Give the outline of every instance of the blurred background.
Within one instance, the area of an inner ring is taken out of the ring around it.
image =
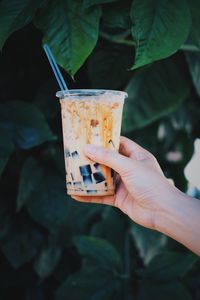
[[[183,191],[199,198],[200,183],[199,181],[200,95],[200,25],[198,16],[200,8],[198,1],[188,2],[173,1],[163,6],[155,1],[125,1],[59,0],[31,1],[19,0],[11,1],[1,0],[0,6],[0,118],[0,300],[9,300],[15,298],[25,300],[63,300],[126,300],[137,299],[141,300],[172,299],[180,300],[200,299],[200,260],[178,243],[159,233],[141,227],[135,224],[115,208],[96,204],[89,205],[75,202],[66,194],[60,111],[60,104],[54,93],[59,89],[42,47],[42,42],[48,42],[59,64],[69,88],[98,88],[126,90],[129,95],[124,108],[122,134],[134,140],[154,154],[157,158],[166,176],[173,179],[176,186]]]

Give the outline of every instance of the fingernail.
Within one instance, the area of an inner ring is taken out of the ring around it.
[[[84,152],[87,154],[94,155],[96,152],[96,147],[94,145],[88,144],[84,146]]]

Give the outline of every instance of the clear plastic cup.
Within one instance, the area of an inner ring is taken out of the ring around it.
[[[114,171],[108,167],[95,162],[89,159],[84,155],[83,150],[85,144],[91,144],[108,148],[118,151],[119,147],[121,127],[122,115],[124,100],[127,96],[127,93],[121,91],[107,90],[83,90],[76,90],[60,91],[55,94],[60,99],[61,107],[63,135],[64,152],[66,173],[66,181],[67,191],[69,195],[91,196],[114,195],[116,186],[115,183],[116,179],[116,175]]]

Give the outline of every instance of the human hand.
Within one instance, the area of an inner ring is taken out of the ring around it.
[[[112,150],[101,147],[97,147],[92,145],[87,145],[85,148],[85,153],[88,157],[96,162],[109,166],[118,173],[116,194],[112,196],[73,196],[72,198],[79,201],[84,202],[100,203],[114,206],[118,208],[128,215],[132,220],[141,225],[152,229],[156,229],[156,216],[158,212],[164,210],[167,203],[165,203],[173,199],[172,194],[178,191],[167,179],[164,175],[155,157],[149,152],[134,142],[127,138],[121,136],[119,153]]]

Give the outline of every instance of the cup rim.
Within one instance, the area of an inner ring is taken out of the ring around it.
[[[73,96],[95,96],[102,95],[106,93],[110,93],[116,95],[124,95],[124,99],[128,97],[128,96],[127,92],[117,90],[97,89],[68,89],[70,90],[65,90],[56,92],[56,97],[62,99]]]

